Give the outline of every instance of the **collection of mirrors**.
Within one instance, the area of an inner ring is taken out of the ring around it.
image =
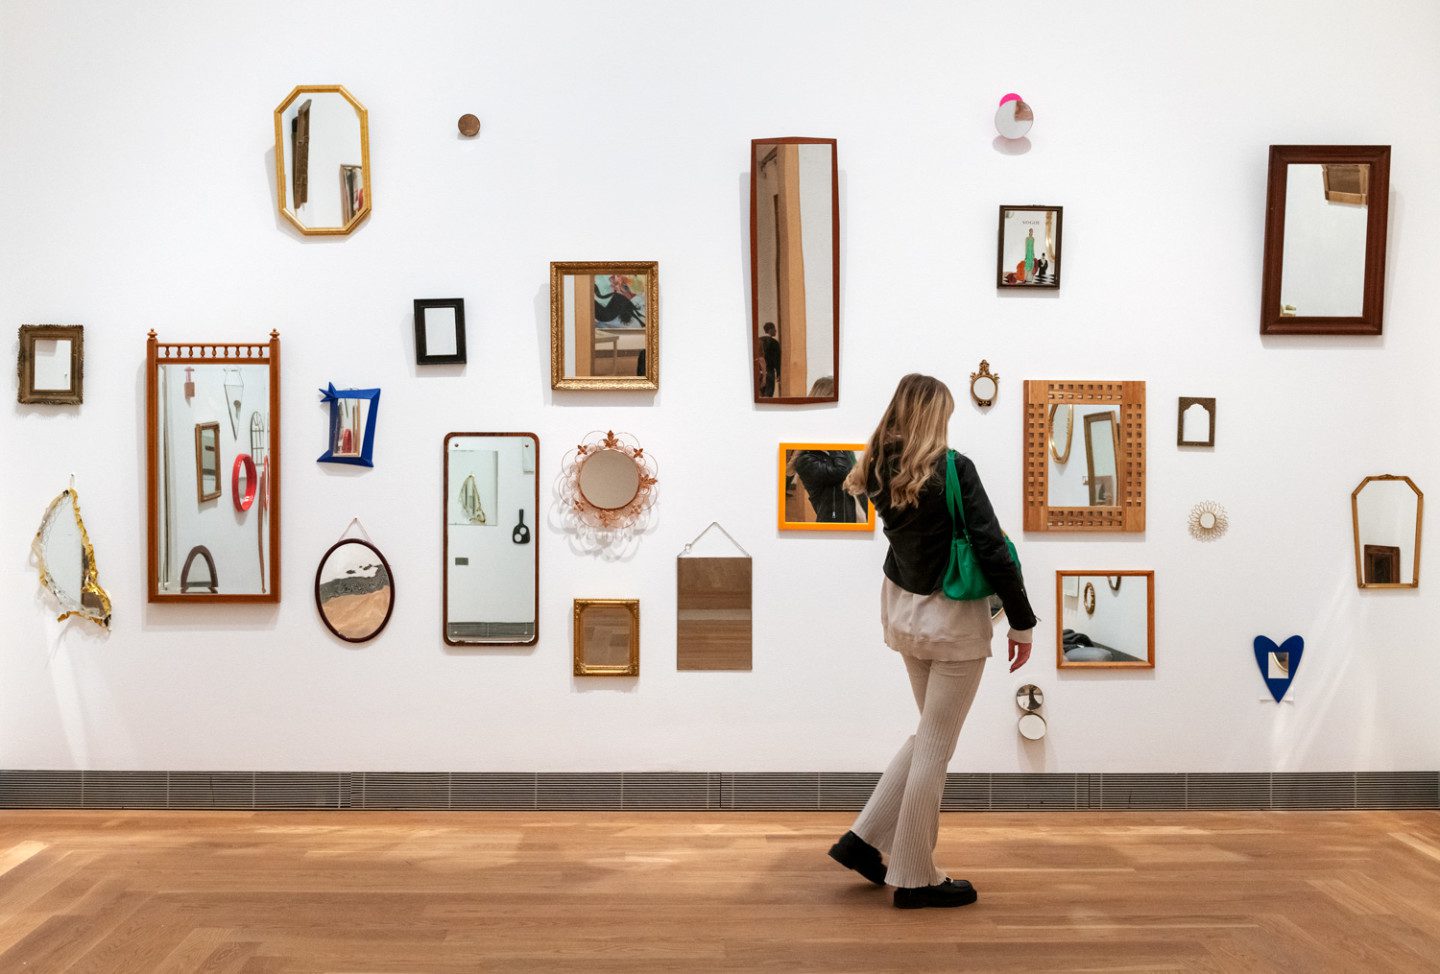
[[[160,343],[152,330],[147,344],[147,585],[149,601],[277,602],[279,598],[280,516],[279,491],[279,335],[273,331],[268,342],[238,344]],[[227,468],[234,502],[222,504]],[[189,494],[192,475],[196,493]]]
[[[454,646],[532,645],[538,638],[538,608],[539,546],[532,537],[532,525],[538,527],[539,491],[537,472],[539,437],[532,433],[505,432],[497,433],[450,433],[444,438],[443,633],[446,644]]]
[[[802,403],[839,401],[840,229],[837,143],[834,139],[780,138],[753,140],[751,150],[750,218],[753,387],[755,403]]]
[[[1352,516],[1357,585],[1361,588],[1417,588],[1419,583],[1423,516],[1423,493],[1408,476],[1378,475],[1364,478],[1351,494]]]
[[[574,635],[573,672],[575,676],[639,676],[640,607],[637,599],[575,599],[573,606],[573,629]]]
[[[783,531],[874,531],[875,511],[867,498],[854,496],[844,489],[843,482],[859,461],[865,444],[807,443],[781,443],[779,447],[778,510],[778,528]]]
[[[551,331],[551,385],[553,389],[610,389],[653,390],[658,388],[658,336],[659,332],[658,263],[654,261],[622,262],[552,262],[550,273]]]
[[[340,85],[298,85],[274,111],[277,199],[280,215],[305,235],[348,235],[371,212],[372,200],[367,110]]]
[[[19,332],[18,377],[17,401],[24,404],[75,405],[83,402],[84,328],[80,325],[41,325],[21,325]]]
[[[1155,664],[1154,609],[1154,572],[1128,570],[1108,573],[1076,571],[1056,571],[1057,666],[1061,668],[1153,668]],[[1128,578],[1135,579],[1129,584],[1121,584]]]
[[[1383,322],[1383,301],[1388,221],[1390,146],[1320,146],[1274,145],[1270,149],[1262,289],[1261,334],[1381,334]]]

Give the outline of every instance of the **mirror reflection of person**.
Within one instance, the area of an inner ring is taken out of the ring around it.
[[[776,325],[772,322],[767,322],[763,325],[762,334],[759,340],[760,354],[757,360],[761,378],[761,397],[767,398],[775,396],[778,373],[781,365],[781,346],[776,334]]]
[[[894,905],[901,908],[954,907],[976,902],[977,894],[970,882],[950,880],[933,861],[947,767],[991,652],[993,628],[988,599],[950,600],[940,590],[951,552],[952,522],[946,503],[947,429],[955,403],[945,384],[927,375],[903,376],[864,453],[844,485],[856,495],[868,497],[882,521],[889,546],[881,589],[881,621],[886,643],[901,656],[920,712],[919,729],[900,747],[853,826],[829,851],[832,858],[874,883],[895,886]],[[954,457],[965,527],[980,569],[1000,599],[1011,624],[1008,641],[1012,673],[1029,660],[1034,617],[1019,566],[1010,558],[1002,531],[971,459],[957,453]]]
[[[859,520],[857,500],[844,487],[844,482],[855,465],[855,455],[849,450],[803,450],[795,452],[791,464],[794,473],[805,490],[819,523],[855,523]]]

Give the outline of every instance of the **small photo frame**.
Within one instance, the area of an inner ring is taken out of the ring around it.
[[[326,451],[316,462],[342,463],[373,467],[373,455],[375,432],[381,389],[361,389],[337,390],[332,383],[320,391],[324,402],[330,406],[329,429]]]
[[[784,531],[873,531],[875,524],[874,508],[865,497],[853,495],[844,490],[843,482],[858,462],[865,448],[863,443],[798,443],[780,443],[778,459],[778,529]]]
[[[1059,289],[1061,280],[1062,207],[1037,205],[1019,206],[1000,205],[997,259],[997,287],[1001,289]]]
[[[415,299],[414,304],[414,317],[416,365],[466,364],[466,334],[463,298],[449,299]]]
[[[640,619],[639,599],[576,599],[573,604],[574,656],[573,674],[577,676],[638,676]]]
[[[1216,399],[1212,397],[1179,397],[1178,402],[1177,429],[1177,445],[1184,447],[1213,447],[1215,443],[1216,411]]]
[[[82,325],[34,324],[21,326],[19,331],[18,380],[18,402],[24,404],[73,405],[83,403],[83,362],[84,330]]]

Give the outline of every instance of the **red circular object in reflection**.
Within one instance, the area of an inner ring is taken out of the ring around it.
[[[254,503],[258,486],[258,480],[255,462],[250,455],[241,453],[236,456],[232,470],[232,496],[237,510],[247,511]],[[244,491],[242,495],[242,476]]]

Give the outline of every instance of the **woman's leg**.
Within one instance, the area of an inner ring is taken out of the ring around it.
[[[938,832],[939,813],[948,765],[958,741],[958,735],[975,696],[983,671],[984,659],[962,661],[937,661],[931,664],[923,697],[920,726],[913,740],[913,748],[893,835],[893,853],[886,878],[888,884],[898,887],[918,887],[939,884],[947,877],[934,866],[933,854]]]
[[[913,750],[916,739],[913,734],[906,740],[890,763],[851,829],[860,838],[883,853],[888,854],[892,845],[901,804],[911,766]],[[906,666],[918,707],[923,715],[927,682],[931,662],[899,654]]]

